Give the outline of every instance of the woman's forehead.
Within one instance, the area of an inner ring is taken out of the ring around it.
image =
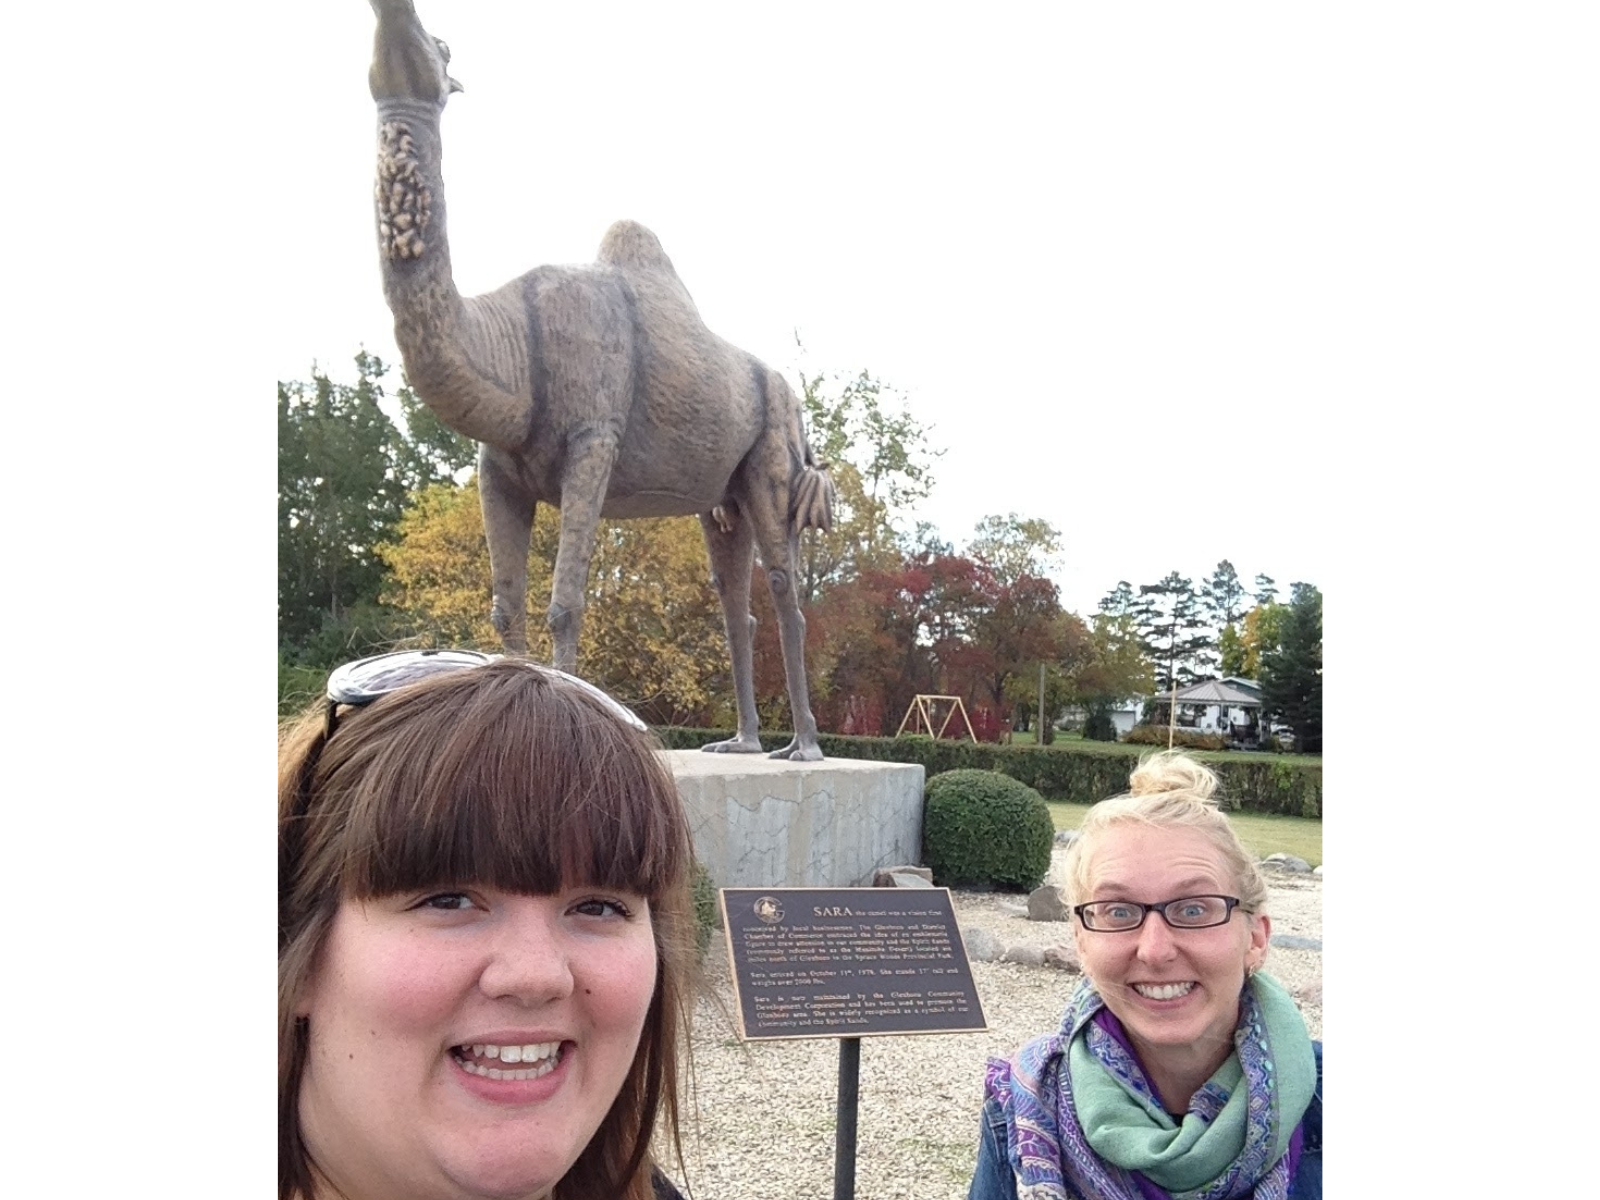
[[[1129,823],[1113,825],[1091,843],[1086,873],[1092,889],[1112,887],[1127,890],[1157,890],[1165,893],[1157,899],[1165,899],[1193,889],[1232,888],[1234,884],[1219,848],[1205,834],[1193,828],[1149,826]]]

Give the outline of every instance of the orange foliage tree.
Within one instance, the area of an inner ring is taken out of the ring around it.
[[[731,706],[721,611],[709,582],[709,568],[699,525],[695,518],[659,518],[601,523],[592,561],[579,657],[581,674],[639,709],[647,719],[663,723],[703,723],[726,715],[717,710]],[[383,602],[409,616],[416,642],[497,650],[500,642],[489,620],[491,571],[475,479],[463,486],[437,485],[417,493],[400,520],[395,539],[378,550],[390,573]],[[538,509],[530,549],[528,591],[530,606],[543,604],[550,592],[552,567],[559,539],[559,512],[546,504]],[[548,660],[550,649],[541,610],[529,614],[530,654]]]

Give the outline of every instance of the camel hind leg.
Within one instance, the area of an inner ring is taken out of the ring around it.
[[[702,750],[714,753],[759,753],[758,720],[754,698],[752,640],[755,621],[748,608],[754,553],[754,539],[750,521],[737,515],[730,529],[724,529],[712,514],[702,513],[700,517],[710,561],[712,583],[722,607],[731,662],[738,717],[738,729],[734,738],[705,745]]]
[[[575,673],[585,602],[585,591],[603,504],[616,454],[616,442],[610,438],[593,433],[571,440],[562,485],[560,533],[548,619],[552,640],[552,665],[558,670]]]
[[[760,470],[761,458],[747,465],[750,486],[739,504],[752,528],[774,604],[795,736],[790,744],[769,756],[805,762],[823,759],[816,723],[810,705],[804,653],[805,622],[799,603],[795,576],[799,558],[797,534],[791,530],[789,520],[789,460],[786,446],[780,442],[771,445],[765,456],[769,469]]]

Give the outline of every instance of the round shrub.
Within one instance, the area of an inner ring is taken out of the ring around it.
[[[927,781],[923,836],[925,862],[941,886],[984,885],[1029,891],[1040,885],[1050,864],[1055,830],[1048,807],[1038,792],[1017,780],[997,772],[959,768],[933,776]]]

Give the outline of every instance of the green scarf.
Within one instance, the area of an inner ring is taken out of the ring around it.
[[[1086,1140],[1097,1155],[1123,1168],[1138,1171],[1179,1200],[1212,1184],[1237,1166],[1249,1173],[1282,1157],[1313,1096],[1316,1074],[1315,1059],[1307,1029],[1292,999],[1276,981],[1258,972],[1243,990],[1234,1051],[1196,1094],[1180,1123],[1166,1112],[1136,1063],[1113,1037],[1086,1019],[1073,1031],[1067,1055],[1074,1106]]]

